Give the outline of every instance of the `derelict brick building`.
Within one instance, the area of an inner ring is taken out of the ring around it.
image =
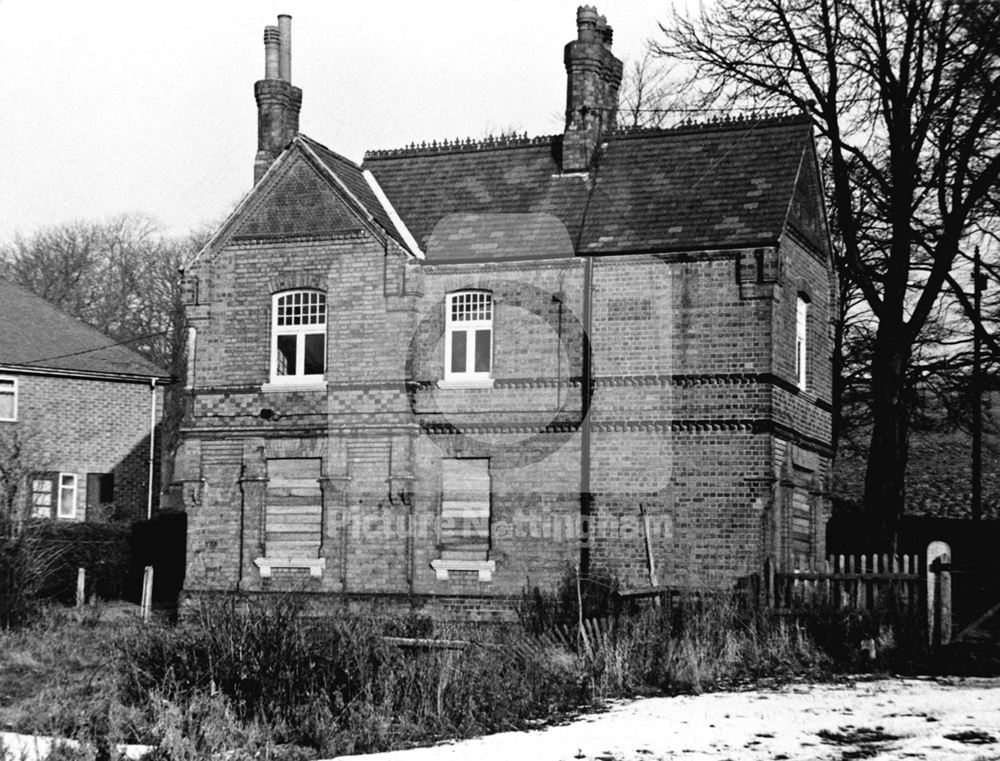
[[[368,153],[361,167],[297,132],[302,93],[290,83],[290,18],[265,31],[266,75],[256,86],[260,142],[253,189],[186,271],[191,407],[176,464],[173,494],[189,513],[187,593],[292,589],[425,609],[434,615],[503,616],[525,586],[553,587],[570,567],[613,575],[627,590],[666,585],[723,587],[771,556],[781,560],[823,553],[830,451],[831,320],[835,283],[811,126],[803,116],[752,118],[634,132],[614,129],[621,64],[611,53],[611,29],[593,8],[582,7],[564,57],[568,76],[565,132],[552,136],[457,141]]]

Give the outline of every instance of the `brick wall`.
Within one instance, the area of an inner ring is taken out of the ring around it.
[[[626,588],[649,584],[651,555],[659,584],[721,587],[758,567],[764,555],[820,550],[829,431],[829,290],[827,269],[806,244],[787,236],[777,248],[593,259],[593,397],[587,416],[583,415],[584,261],[578,258],[492,263],[423,264],[409,261],[396,245],[345,212],[342,200],[295,174],[296,193],[279,197],[313,233],[296,239],[273,227],[266,197],[247,213],[249,228],[228,230],[228,239],[188,276],[199,285],[187,311],[197,333],[192,372],[193,398],[178,457],[173,495],[189,512],[188,592],[223,590],[335,592],[351,599],[439,600],[438,610],[490,618],[529,586],[552,586],[578,562],[585,528],[593,568],[613,573]],[[323,519],[320,574],[301,567],[260,571],[267,460],[276,457],[322,459]],[[328,297],[326,389],[268,390],[272,294],[291,287],[320,288]],[[451,569],[446,580],[432,564],[441,557],[442,458],[488,458],[491,490],[490,573]],[[445,296],[460,289],[488,289],[494,301],[492,389],[444,387]],[[803,288],[811,295],[809,390],[799,392],[794,377],[795,297]],[[806,489],[813,511],[812,544],[794,535],[793,493]],[[590,436],[590,515],[585,527],[581,519],[585,433]]]
[[[99,520],[109,518],[136,520],[145,519],[147,504],[151,390],[149,383],[134,383],[40,375],[3,373],[4,377],[16,377],[18,381],[18,413],[16,422],[0,422],[4,428],[15,427],[28,438],[34,470],[76,474],[78,486],[76,520]],[[87,516],[87,473],[112,473],[114,477],[114,508],[111,514]],[[154,470],[154,510],[159,498],[158,440]],[[156,389],[156,420],[162,413],[162,387]]]

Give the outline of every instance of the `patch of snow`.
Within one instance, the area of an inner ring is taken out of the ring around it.
[[[43,736],[30,735],[7,732],[0,732],[0,761],[6,761],[3,752],[13,761],[40,761],[48,757],[54,746],[63,745],[73,747],[79,747],[79,741]],[[151,750],[152,746],[140,745],[123,745],[117,747],[123,756],[131,761],[136,761]]]
[[[584,760],[643,761],[676,757],[694,761],[850,758],[851,751],[864,751],[866,758],[965,759],[1000,758],[1000,679],[965,679],[895,678],[841,684],[793,685],[776,688],[618,702],[605,712],[583,716],[571,723],[528,732],[510,732],[423,748],[362,756],[339,756],[370,761],[429,761],[474,759],[478,761],[569,761]]]

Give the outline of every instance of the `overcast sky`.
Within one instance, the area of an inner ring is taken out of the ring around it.
[[[292,82],[304,90],[300,127],[304,133],[358,162],[366,149],[400,147],[412,141],[477,136],[512,128],[534,135],[560,132],[566,96],[562,46],[574,37],[577,0],[509,0],[502,2],[335,0],[252,0],[200,2],[0,0],[0,243],[14,233],[75,219],[101,220],[120,212],[139,211],[155,216],[169,233],[181,234],[224,217],[250,185],[257,133],[253,82],[263,77],[263,28],[284,12],[292,15]],[[614,51],[627,62],[640,54],[645,40],[659,34],[657,22],[668,18],[670,0],[606,0],[596,5],[615,30]]]

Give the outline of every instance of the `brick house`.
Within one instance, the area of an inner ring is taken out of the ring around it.
[[[255,84],[260,135],[252,189],[185,272],[191,403],[175,465],[174,496],[189,514],[187,594],[294,589],[313,592],[316,600],[362,600],[424,608],[431,615],[502,616],[526,586],[553,587],[570,568],[611,575],[627,590],[663,585],[724,588],[771,556],[783,561],[823,552],[831,445],[831,315],[837,292],[810,122],[800,116],[756,118],[626,132],[613,129],[622,63],[611,54],[611,29],[592,7],[578,10],[577,38],[565,47],[568,87],[565,130],[561,135],[450,142],[368,153],[360,167],[297,131],[302,92],[290,83],[290,18],[265,30],[265,78]]]
[[[158,456],[156,444],[150,452],[151,425],[160,421],[163,404],[163,385],[170,382],[170,375],[135,352],[65,313],[43,299],[14,284],[0,279],[0,436],[23,443],[23,462],[4,464],[28,475],[20,505],[33,517],[67,520],[142,519],[158,496]]]

